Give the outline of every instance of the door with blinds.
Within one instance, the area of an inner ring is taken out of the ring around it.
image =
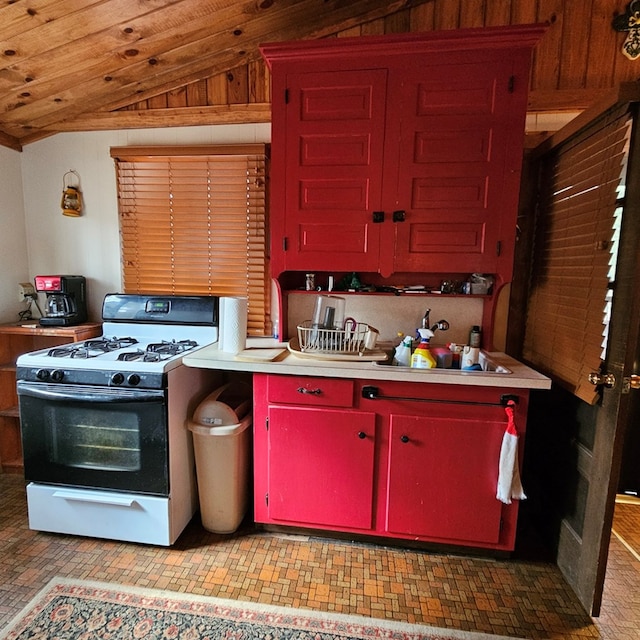
[[[557,564],[589,614],[597,616],[600,610],[620,463],[626,429],[636,427],[628,381],[639,361],[640,279],[638,260],[640,246],[640,138],[637,131],[637,103],[623,101],[591,119],[583,118],[584,126],[571,125],[567,133],[559,132],[546,147],[540,161],[539,197],[522,359],[553,378],[553,390],[544,398],[533,398],[528,443],[529,454],[537,463],[527,491],[538,520],[556,543]]]

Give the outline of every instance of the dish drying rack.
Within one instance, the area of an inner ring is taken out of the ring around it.
[[[354,323],[350,325],[346,325],[344,329],[328,329],[316,326],[310,321],[305,321],[297,327],[299,345],[302,352],[313,353],[363,354],[365,350],[365,340],[370,327],[365,323]]]

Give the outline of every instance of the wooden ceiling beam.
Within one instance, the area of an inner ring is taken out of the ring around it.
[[[267,123],[271,121],[271,103],[249,103],[216,106],[152,109],[136,111],[119,111],[104,113],[86,114],[72,120],[58,123],[56,129],[67,132],[80,131],[109,130],[211,125],[230,124]]]

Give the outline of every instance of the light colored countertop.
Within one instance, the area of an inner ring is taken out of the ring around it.
[[[549,389],[552,385],[550,379],[507,355],[500,352],[492,352],[487,355],[497,364],[508,369],[511,373],[480,372],[440,369],[431,369],[425,370],[377,364],[369,361],[353,361],[331,360],[302,357],[289,352],[285,344],[266,339],[249,339],[246,348],[256,349],[281,347],[285,352],[275,361],[248,361],[237,359],[235,355],[220,351],[217,343],[200,349],[189,355],[185,355],[183,359],[184,364],[191,367],[241,372],[357,379],[465,385],[474,386],[538,389]]]

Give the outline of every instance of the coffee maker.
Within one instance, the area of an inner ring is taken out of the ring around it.
[[[38,321],[41,326],[70,326],[80,324],[87,321],[86,290],[86,280],[84,276],[70,275],[55,275],[51,276],[35,276],[35,290],[46,294],[46,314]]]

